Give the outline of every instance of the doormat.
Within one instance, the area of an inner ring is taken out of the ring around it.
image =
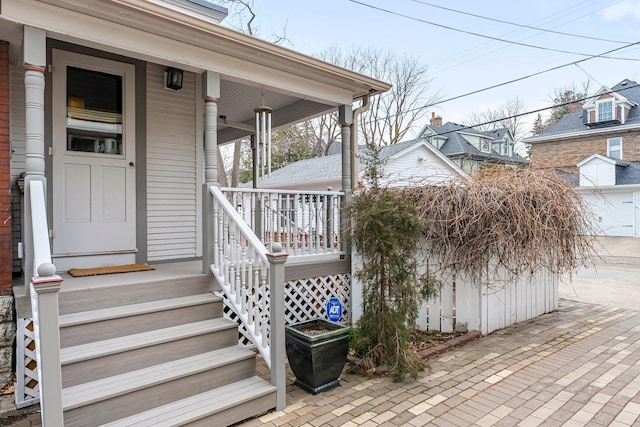
[[[81,277],[98,275],[102,275],[122,273],[135,272],[144,271],[155,270],[155,268],[151,266],[144,264],[130,264],[128,265],[123,265],[103,267],[91,268],[73,268],[67,271],[73,277]]]

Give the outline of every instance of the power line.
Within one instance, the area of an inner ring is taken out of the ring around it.
[[[420,0],[412,0],[411,1],[428,6],[453,12],[486,20],[514,26],[522,28],[532,29],[538,31],[572,37],[608,42],[622,44],[630,43],[627,41],[612,40],[588,36],[557,31],[523,24],[519,24],[514,22],[492,18],[485,16],[463,11],[442,6]]]
[[[491,50],[486,53],[478,49],[496,42],[490,41],[485,41],[484,43],[470,47],[447,58],[431,63],[430,66],[432,73],[438,74],[450,69],[464,64],[485,56],[507,48],[509,45],[502,43],[500,47]],[[544,23],[550,20],[555,20],[568,14],[570,10],[577,8],[584,10],[587,2],[595,0],[583,0],[579,5],[575,5],[558,11],[554,11],[551,15],[533,22],[530,24]],[[590,11],[572,19],[561,23],[550,28],[555,29],[593,14],[627,0],[619,0],[613,4]],[[502,38],[509,38],[509,36],[518,32],[518,28],[499,36]],[[517,40],[521,42],[537,36],[539,34],[533,34]],[[458,59],[456,63],[446,67],[446,62],[453,62],[454,59]],[[467,52],[472,52],[474,56],[467,56]],[[462,56],[466,58],[461,60]]]
[[[593,55],[590,57],[553,67],[533,73],[517,78],[487,87],[451,97],[446,99],[429,104],[406,111],[409,112],[417,111],[428,108],[458,99],[493,89],[540,75],[545,73],[581,63],[594,58],[604,58],[604,55],[628,48],[632,46],[640,45],[640,41],[630,44],[607,51],[599,55]]]
[[[406,15],[386,9],[372,5],[356,0],[348,0],[351,2],[367,7],[393,15],[449,30],[501,42],[542,50],[560,53],[590,57],[593,56],[590,54],[562,50],[513,41],[465,30],[460,29],[414,17]],[[640,59],[628,58],[606,57],[606,58],[610,59],[634,61],[640,61]]]
[[[560,107],[572,104],[578,102],[583,102],[587,100],[597,98],[606,94],[619,93],[633,88],[640,87],[640,84],[636,83],[635,85],[628,86],[615,91],[611,90],[597,94],[557,104],[550,106],[515,114],[497,119],[475,124],[470,126],[460,125],[464,127],[453,130],[434,134],[429,136],[436,136],[445,135],[467,129],[473,129],[476,127],[497,123],[507,120],[525,116]]]

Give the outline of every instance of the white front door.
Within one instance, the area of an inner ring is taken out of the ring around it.
[[[135,104],[134,95],[135,69],[133,65],[63,51],[53,50],[53,252],[54,262],[60,271],[75,267],[101,266],[134,262],[136,249],[135,174]]]

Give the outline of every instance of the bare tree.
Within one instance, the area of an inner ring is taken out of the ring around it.
[[[259,8],[256,8],[254,0],[217,0],[216,3],[229,9],[229,15],[225,21],[236,30],[251,35],[256,36],[260,36],[260,29],[257,20]],[[269,36],[274,44],[292,44],[287,34],[286,25],[277,33],[273,33]]]
[[[523,119],[520,115],[525,109],[524,105],[518,96],[503,104],[491,109],[477,113],[474,113],[469,116],[469,124],[479,131],[490,131],[505,128],[509,130],[516,141],[521,139],[525,133]]]
[[[259,28],[256,22],[258,11],[254,4],[254,0],[217,0],[217,4],[228,7],[229,11],[229,15],[227,21],[234,29],[253,36],[258,36],[259,32]],[[236,141],[234,145],[231,178],[231,187],[237,187],[239,182],[241,164],[242,150],[241,144],[246,143],[246,141]],[[286,32],[286,24],[280,34],[276,33],[272,34],[273,44],[291,44]],[[220,170],[218,172],[220,182],[226,182],[226,173],[224,169]],[[221,153],[219,149],[217,157],[221,157]],[[225,178],[221,180],[221,175]]]
[[[563,116],[571,111],[571,102],[583,99],[588,95],[591,83],[590,79],[581,83],[579,88],[575,83],[562,87],[556,87],[551,95],[548,96],[551,103],[558,106],[552,108],[550,117],[544,124],[544,128],[548,127],[553,124],[559,121]]]
[[[428,112],[429,106],[437,101],[441,95],[431,90],[426,67],[410,56],[397,57],[391,52],[373,48],[356,47],[345,51],[335,45],[317,55],[321,59],[354,71],[391,83],[394,87],[388,92],[373,98],[369,110],[360,117],[360,132],[364,143],[374,143],[378,145],[387,145],[399,142]],[[320,123],[318,118],[315,122],[317,140],[325,139],[326,149],[340,136],[340,130],[334,117],[329,117]]]

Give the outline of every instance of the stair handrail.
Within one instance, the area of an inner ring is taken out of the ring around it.
[[[46,201],[44,187],[44,181],[37,179],[27,179],[25,186],[28,195],[25,205],[27,221],[31,223],[30,232],[30,239],[27,239],[27,259],[31,258],[33,269],[29,286],[32,309],[38,378],[40,393],[41,416],[42,426],[62,425],[63,421],[59,321],[58,293],[61,286],[62,278],[56,274],[56,267],[52,262],[46,214]]]
[[[225,294],[231,309],[235,312],[246,328],[250,339],[257,348],[267,365],[271,368],[269,311],[269,272],[270,264],[267,256],[269,252],[242,217],[226,198],[218,186],[209,186],[213,201],[213,262],[211,270]]]

